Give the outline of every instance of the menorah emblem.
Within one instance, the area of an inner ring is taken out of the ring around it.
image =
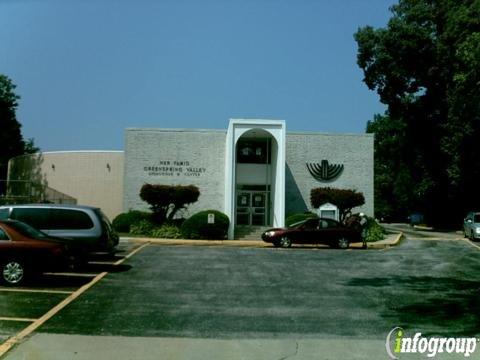
[[[315,163],[306,163],[307,168],[310,173],[316,180],[321,181],[331,181],[338,177],[342,172],[344,168],[344,165],[336,164],[329,164],[328,160],[321,160],[321,164]]]

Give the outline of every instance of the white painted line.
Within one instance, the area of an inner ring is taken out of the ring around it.
[[[44,275],[53,276],[63,276],[82,277],[95,277],[100,274],[96,273],[81,273],[57,272],[47,272],[49,273],[44,273]]]
[[[114,262],[112,261],[89,261],[88,264],[99,265],[114,265]]]
[[[81,287],[76,291],[68,296],[68,297],[51,309],[41,317],[28,326],[20,332],[7,340],[2,344],[0,346],[0,358],[14,346],[23,339],[28,336],[52,317],[97,283],[109,273],[107,272],[102,272],[89,282]],[[138,252],[150,243],[146,243],[131,252],[123,259],[116,262],[115,265],[118,265]]]
[[[23,322],[33,322],[37,320],[38,319],[24,318],[6,317],[0,317],[0,321],[6,321]]]
[[[463,238],[462,240],[466,242],[472,246],[478,249],[480,249],[480,246],[474,243],[468,239]]]
[[[24,338],[30,334],[52,317],[82,294],[105,276],[107,275],[107,272],[103,272],[95,277],[94,279],[85,285],[80,288],[50,310],[45,314],[30,325],[14,336],[10,338],[1,345],[0,346],[0,358],[16,344]]]
[[[128,254],[123,258],[114,263],[114,265],[119,265],[121,264],[128,259],[140,251],[147,246],[150,245],[150,242],[148,242],[138,247]]]
[[[45,293],[50,294],[48,293],[57,294],[71,294],[74,292],[72,291],[57,290],[39,289],[32,289],[12,288],[0,288],[0,292],[18,292],[37,293]]]

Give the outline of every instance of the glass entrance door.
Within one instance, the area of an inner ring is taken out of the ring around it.
[[[246,225],[265,226],[267,223],[267,213],[266,209],[267,205],[267,192],[263,191],[239,191],[237,197],[237,209],[236,213],[237,217],[237,225]]]

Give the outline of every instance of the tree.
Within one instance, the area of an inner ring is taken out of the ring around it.
[[[140,195],[141,199],[149,204],[154,216],[154,220],[160,223],[173,219],[180,209],[185,209],[188,205],[197,201],[200,194],[198,187],[192,185],[188,186],[174,185],[156,185],[146,184],[141,187]]]
[[[326,203],[330,203],[338,207],[340,215],[340,222],[344,222],[351,213],[351,211],[354,207],[361,206],[365,203],[365,201],[363,193],[348,189],[339,189],[327,187],[322,187],[320,188],[315,188],[311,190],[311,203],[314,208],[318,209],[322,205]]]
[[[0,74],[0,145],[0,180],[6,180],[8,162],[10,158],[24,154],[25,144],[21,132],[21,126],[16,117],[16,109],[18,105],[19,96],[14,93],[16,87],[7,76]],[[5,183],[0,181],[0,195],[5,193]]]
[[[385,116],[378,116],[367,125],[367,131],[376,133],[376,189],[380,189],[384,205],[391,204],[393,213],[399,213],[411,210],[422,211],[434,222],[443,222],[451,213],[448,209],[457,209],[460,217],[465,210],[477,206],[480,201],[480,192],[476,191],[476,185],[480,179],[480,150],[476,144],[480,132],[480,0],[402,0],[391,8],[392,16],[386,28],[374,29],[369,26],[359,29],[355,35],[358,46],[357,62],[364,73],[364,81],[370,89],[378,93],[381,101],[389,107]],[[394,143],[395,153],[388,148],[388,142]],[[388,135],[392,140],[384,139]]]

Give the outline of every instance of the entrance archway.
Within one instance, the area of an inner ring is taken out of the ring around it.
[[[236,163],[235,180],[235,223],[238,225],[273,226],[273,206],[275,182],[274,181],[278,147],[275,139],[267,130],[255,128],[245,132],[237,141],[235,150],[236,154],[235,159]]]
[[[269,120],[231,120],[227,133],[225,185],[225,212],[230,218],[229,238],[234,239],[234,229],[236,225],[284,226],[285,200],[285,121]]]

